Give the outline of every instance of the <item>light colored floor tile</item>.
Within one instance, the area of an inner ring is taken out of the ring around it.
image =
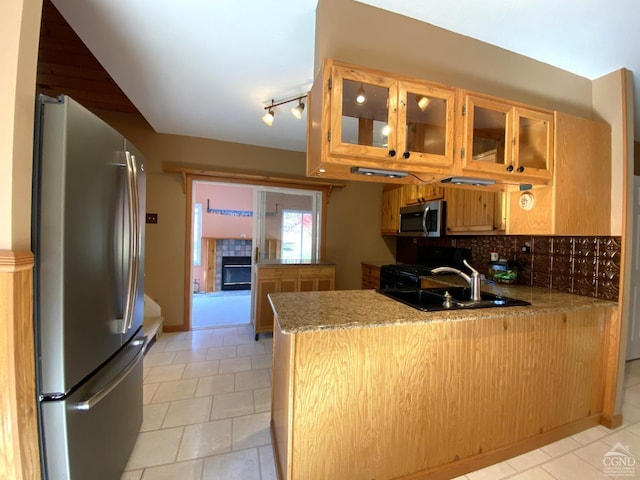
[[[178,461],[189,459],[200,458],[231,451],[231,438],[232,420],[227,419],[187,426],[185,429],[178,453]]]
[[[143,404],[145,405],[151,403],[152,399],[160,385],[159,383],[151,384],[145,384],[147,383],[143,384]]]
[[[184,370],[185,365],[167,365],[165,366],[151,367],[148,372],[144,379],[145,383],[154,383],[171,381],[180,379]]]
[[[175,461],[183,430],[182,426],[177,428],[166,429],[147,432],[143,432],[139,434],[135,445],[127,466],[125,470],[133,470],[146,467],[171,463]]]
[[[228,335],[223,337],[223,346],[237,345],[250,344],[252,341],[248,335],[239,335]]]
[[[145,469],[143,480],[201,480],[204,461],[202,460],[193,460],[195,461],[190,461]]]
[[[255,341],[247,344],[242,344],[237,346],[237,356],[241,357],[242,356],[263,355],[267,353],[263,344]]]
[[[624,381],[624,388],[628,388],[636,386],[640,384],[640,372],[634,373],[629,372],[625,372]]]
[[[573,435],[571,438],[584,445],[600,439],[612,433],[612,430],[600,425]]]
[[[185,368],[182,378],[184,379],[191,378],[195,378],[211,376],[218,374],[219,360],[213,360],[211,361],[198,362],[192,363],[188,363]]]
[[[273,449],[271,445],[267,446],[263,446],[258,449],[259,453],[259,457],[261,473],[261,480],[277,480],[277,477],[274,459],[274,454]]]
[[[621,429],[616,431],[610,435],[602,438],[603,442],[610,446],[614,446],[618,442],[626,446],[631,453],[639,459],[640,459],[640,436],[636,435],[631,431],[627,429]]]
[[[193,398],[198,384],[198,378],[192,379],[180,380],[161,383],[155,393],[152,399],[152,403],[160,403]]]
[[[200,349],[205,348],[220,347],[224,345],[223,340],[224,337],[209,335],[211,336],[196,339],[192,340],[193,348]]]
[[[635,423],[640,421],[640,406],[634,404],[627,401],[623,402],[622,410],[623,420],[625,425]]]
[[[205,422],[209,420],[210,413],[211,409],[212,397],[200,397],[192,399],[171,402],[163,423],[163,428],[167,428]]]
[[[560,440],[551,444],[545,446],[541,448],[545,453],[552,457],[557,457],[564,454],[576,449],[582,445],[576,441],[569,437]]]
[[[469,480],[496,480],[500,479],[505,478],[516,473],[515,469],[505,462],[503,462],[469,473],[466,475]]]
[[[235,327],[222,327],[220,328],[216,328],[211,330],[211,334],[215,336],[222,336],[237,335],[238,333],[237,328]]]
[[[572,454],[567,454],[554,459],[542,465],[542,468],[553,476],[556,480],[603,480],[603,473],[591,465],[587,462]]]
[[[600,440],[589,444],[573,452],[577,456],[591,464],[600,471],[602,471],[604,456],[610,451],[612,447]]]
[[[164,365],[169,365],[173,363],[174,358],[177,354],[174,352],[157,352],[159,353],[152,352],[148,352],[144,357],[144,367],[152,367]]]
[[[175,352],[175,357],[173,361],[174,364],[197,362],[205,361],[208,350],[207,348],[203,348],[196,350],[187,350],[183,351]]]
[[[252,370],[244,372],[235,373],[235,391],[249,390],[250,389],[267,387],[271,385],[271,381],[268,370],[264,369]]]
[[[540,467],[535,467],[535,468],[522,472],[511,477],[509,477],[509,480],[555,480],[554,477]]]
[[[543,451],[538,449],[526,453],[508,460],[507,461],[508,464],[517,471],[520,472],[529,469],[534,466],[539,465],[551,459],[551,457]]]
[[[256,414],[233,418],[233,438],[232,446],[233,450],[237,450],[264,445],[269,445],[271,441],[270,432],[270,412]]]
[[[204,466],[203,480],[228,480],[232,479],[245,480],[260,480],[259,460],[257,449],[253,448],[246,450],[218,455],[206,458]]]
[[[271,387],[267,387],[269,388],[253,389],[255,412],[257,413],[266,412],[270,412],[271,406],[272,391]]]
[[[250,324],[248,325],[240,326],[236,327],[237,331],[237,334],[241,335],[244,334],[251,336],[255,335],[254,334],[254,327]]]
[[[235,374],[226,374],[222,375],[218,375],[207,377],[198,378],[198,383],[195,395],[196,397],[202,396],[213,395],[234,392],[235,384]]]
[[[161,427],[167,411],[169,407],[169,402],[165,403],[153,404],[143,406],[143,422],[140,431],[143,432],[160,429]]]
[[[225,358],[220,360],[219,372],[220,374],[229,373],[234,373],[251,370],[251,361],[250,357],[240,357],[236,358]]]
[[[125,471],[122,475],[120,479],[121,480],[140,480],[144,471],[144,470],[140,469],[140,470]]]
[[[224,347],[220,347],[208,348],[206,358],[207,361],[228,358],[232,358],[236,357],[237,350],[236,346],[228,346]]]
[[[196,346],[191,339],[185,339],[187,340],[172,341],[167,344],[164,349],[165,352],[171,352],[184,351],[196,349]]]
[[[628,431],[634,434],[635,435],[640,436],[640,423],[636,423],[624,428]],[[611,434],[612,430],[608,430],[609,434]]]
[[[261,355],[255,355],[251,357],[251,363],[253,369],[258,369],[262,368],[271,369],[273,364],[273,358],[271,353]]]
[[[254,405],[253,392],[250,390],[246,391],[217,395],[213,396],[213,405],[211,411],[211,420],[227,418],[254,413]]]

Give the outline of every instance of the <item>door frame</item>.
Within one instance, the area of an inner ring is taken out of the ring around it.
[[[193,280],[192,275],[192,238],[194,198],[194,181],[237,184],[248,186],[261,186],[320,191],[322,193],[320,226],[321,230],[320,247],[320,260],[325,259],[326,251],[326,226],[327,208],[333,188],[342,188],[345,184],[334,182],[321,182],[308,179],[280,178],[265,176],[185,169],[180,169],[177,173],[182,173],[184,181],[184,188],[186,196],[184,274],[183,297],[184,306],[183,311],[183,325],[173,325],[169,327],[165,327],[165,331],[190,331],[192,327],[191,322],[191,301]]]

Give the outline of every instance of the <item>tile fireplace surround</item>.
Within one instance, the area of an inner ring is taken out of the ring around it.
[[[575,294],[617,301],[620,277],[621,237],[573,237],[539,236],[470,236],[430,238],[418,238],[415,245],[413,238],[397,237],[397,261],[404,263],[416,263],[418,247],[439,246],[446,246],[471,249],[473,265],[483,274],[486,270],[485,265],[490,261],[490,252],[498,252],[500,257],[516,262],[518,266],[518,284],[544,287]],[[524,254],[523,249],[528,243],[530,252]]]

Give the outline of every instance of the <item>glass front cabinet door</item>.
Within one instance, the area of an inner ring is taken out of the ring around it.
[[[466,94],[462,111],[464,127],[463,148],[461,155],[463,170],[474,173],[496,175],[507,180],[512,180],[516,183],[547,183],[552,177],[553,143],[553,117],[551,113],[542,112],[487,98]]]
[[[332,69],[331,88],[331,107],[330,150],[332,154],[355,158],[376,160],[382,166],[401,168],[405,164],[408,169],[418,165],[449,166],[453,163],[453,121],[454,89],[418,82],[406,82],[362,69],[351,68],[334,65]]]

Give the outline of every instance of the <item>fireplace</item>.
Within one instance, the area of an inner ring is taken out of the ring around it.
[[[251,256],[222,256],[222,275],[221,290],[249,290],[251,287]]]

